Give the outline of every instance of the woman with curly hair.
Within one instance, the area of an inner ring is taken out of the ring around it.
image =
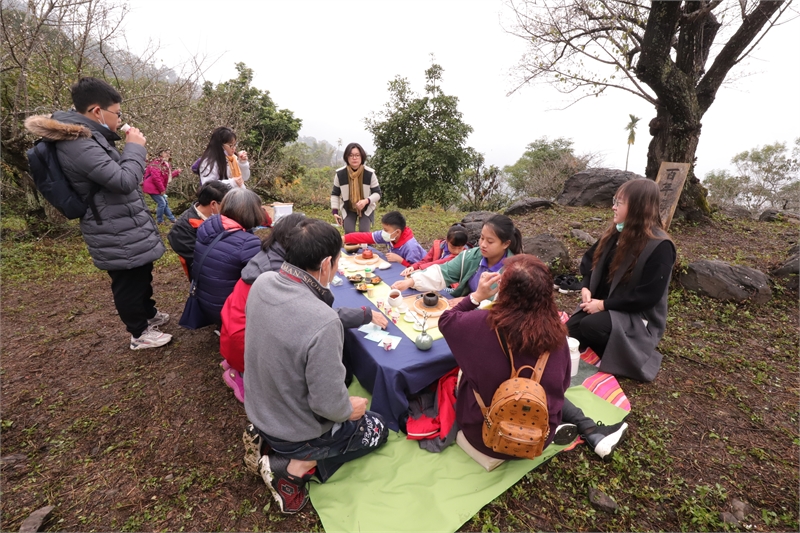
[[[468,443],[480,453],[495,459],[513,459],[513,457],[493,451],[484,444],[482,437],[483,416],[473,391],[480,395],[485,405],[490,405],[493,395],[501,383],[509,379],[511,372],[511,363],[498,340],[497,331],[505,338],[517,369],[525,365],[534,366],[542,353],[551,352],[540,382],[546,393],[550,430],[545,446],[555,439],[561,443],[569,443],[575,435],[575,426],[563,428],[556,437],[557,428],[561,424],[565,390],[570,386],[570,359],[565,327],[561,322],[552,291],[552,277],[547,266],[534,256],[523,254],[506,259],[503,273],[485,272],[481,274],[477,289],[440,317],[438,325],[463,373],[457,391],[456,420]],[[497,294],[491,309],[478,309],[479,303]]]

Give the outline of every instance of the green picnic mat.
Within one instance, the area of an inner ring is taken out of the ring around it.
[[[407,440],[403,434],[391,432],[387,444],[371,454],[346,464],[325,484],[309,483],[311,501],[322,522],[326,532],[410,531],[453,532],[470,519],[484,506],[511,487],[527,473],[566,447],[550,445],[537,460],[507,461],[492,472],[487,472],[454,444],[438,454],[422,451],[416,441]],[[621,421],[629,412],[611,405],[582,386],[568,388],[567,396],[589,416],[608,425]],[[369,397],[368,393],[355,380],[350,389],[350,394]]]

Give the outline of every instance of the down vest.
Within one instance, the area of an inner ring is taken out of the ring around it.
[[[65,175],[79,194],[88,196],[94,182],[102,188],[93,196],[100,218],[99,224],[89,208],[80,221],[81,231],[95,266],[103,270],[129,270],[155,261],[164,254],[165,248],[153,219],[146,207],[141,187],[145,167],[146,149],[138,144],[127,144],[122,155],[113,144],[121,138],[96,122],[74,111],[64,112],[58,111],[50,117],[34,115],[26,120],[26,128],[33,134],[56,142],[58,158]]]
[[[222,215],[215,215],[210,217],[199,226],[197,233],[193,279],[197,279],[197,297],[201,307],[208,319],[220,324],[222,307],[239,279],[243,268],[260,250],[261,242],[258,237],[245,230],[235,221]],[[214,245],[203,262],[202,269],[198,271],[198,262],[216,236],[225,231],[230,233]]]

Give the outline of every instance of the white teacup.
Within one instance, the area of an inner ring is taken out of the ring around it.
[[[391,307],[396,308],[402,306],[403,302],[402,298],[401,291],[396,289],[392,289],[389,293],[388,301]]]

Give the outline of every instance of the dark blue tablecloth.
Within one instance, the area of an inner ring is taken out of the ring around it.
[[[431,349],[427,351],[418,350],[413,341],[390,321],[387,327],[388,332],[403,339],[394,350],[386,351],[376,343],[365,339],[365,334],[355,329],[345,330],[345,342],[344,351],[346,362],[360,382],[373,395],[370,409],[382,415],[391,429],[398,431],[400,418],[408,411],[407,395],[417,393],[456,366],[451,350],[444,339],[435,340]],[[352,283],[343,277],[343,283],[340,287],[330,286],[335,297],[334,307],[357,307],[366,306],[370,309],[378,310],[362,293],[356,291]],[[401,279],[400,273],[405,267],[394,262],[389,269],[375,271],[389,285]],[[404,296],[418,293],[413,290],[407,290]]]

